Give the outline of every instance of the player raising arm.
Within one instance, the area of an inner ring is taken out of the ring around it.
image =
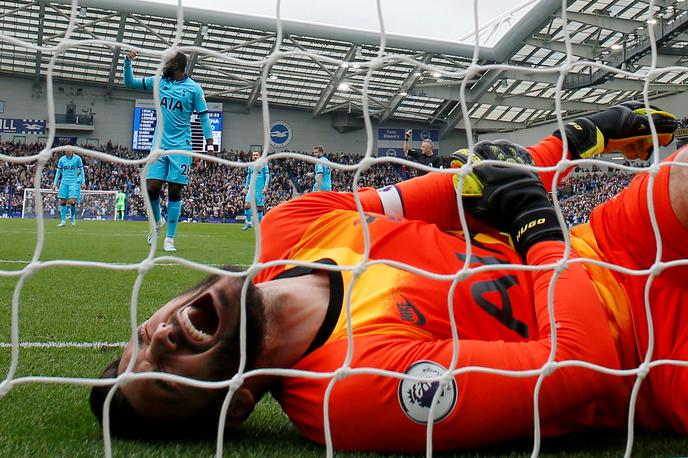
[[[251,179],[255,170],[251,167],[247,168],[247,174],[244,183],[244,189],[246,190],[245,205],[245,214],[246,220],[242,230],[246,230],[253,226],[252,217],[252,212],[250,204],[255,195],[258,224],[262,221],[264,204],[264,194],[267,190],[270,178],[269,169],[267,164],[258,170],[255,183],[253,190],[251,190],[250,185]],[[252,151],[252,161],[257,161],[260,157],[260,151]]]
[[[60,201],[60,211],[61,221],[57,227],[63,227],[66,225],[67,205],[69,203],[71,216],[70,220],[72,225],[76,225],[76,211],[80,196],[80,192],[85,186],[85,176],[82,158],[75,154],[71,149],[67,149],[65,154],[58,161],[57,169],[53,183],[51,187],[56,191],[59,182],[59,188],[57,197]]]
[[[472,231],[470,261],[457,210],[455,175],[432,173],[379,190],[367,188],[358,192],[370,236],[365,238],[353,193],[311,193],[280,205],[267,214],[261,227],[261,263],[283,259],[354,268],[366,259],[375,263],[354,275],[349,271],[294,267],[282,263],[263,268],[249,285],[244,318],[239,302],[243,279],[215,275],[165,305],[140,326],[134,372],[164,371],[200,380],[227,380],[235,374],[240,364],[240,318],[246,322],[246,377],[229,402],[225,426],[228,430],[244,423],[263,394],[271,392],[303,435],[319,443],[325,443],[324,402],[328,403],[329,430],[335,449],[414,453],[424,451],[428,423],[433,412],[433,450],[457,450],[533,436],[534,393],[538,376],[514,377],[474,371],[453,375],[446,374],[454,359],[458,369],[475,366],[514,371],[538,371],[554,349],[549,306],[556,322],[556,361],[582,361],[612,369],[637,369],[648,347],[644,292],[648,276],[618,275],[609,270],[577,262],[567,264],[556,274],[553,268],[565,255],[564,236],[542,182],[531,171],[483,163],[490,159],[550,166],[562,158],[562,140],[552,135],[528,150],[506,142],[484,143],[455,155],[456,166],[465,163],[471,153],[478,162],[461,191]],[[140,379],[121,385],[110,403],[110,428],[117,435],[133,437],[172,437],[215,434],[225,390],[205,390],[182,384]],[[538,393],[539,424],[544,437],[591,429],[624,428],[634,380],[576,366],[557,366],[547,373]],[[655,243],[647,209],[648,174],[640,174],[620,196],[597,207],[590,222],[571,231],[573,254],[644,270],[654,259]],[[655,334],[653,359],[688,360],[688,291],[685,266],[668,268],[656,272],[649,290]],[[651,368],[638,400],[635,418],[641,426],[688,432],[688,369],[665,364]],[[660,224],[664,261],[688,257],[688,167],[662,167],[655,179],[654,207]],[[594,135],[590,139],[604,150],[613,139],[629,151],[649,137],[645,113],[625,106],[611,108],[606,118],[590,116]],[[349,357],[350,368],[378,368],[405,374],[406,378],[338,372],[336,382],[322,374],[334,374]],[[288,368],[316,373],[318,377],[251,375],[251,369]],[[665,145],[677,126],[673,116],[653,110]],[[110,364],[102,376],[117,377],[131,361],[133,342],[128,343],[121,359]],[[446,276],[447,280],[429,278],[388,264],[387,259]],[[101,420],[107,387],[92,390],[91,407]],[[452,278],[468,261],[473,271],[452,289]],[[688,165],[687,148],[670,159]],[[566,132],[568,142],[584,145],[586,139]],[[508,268],[517,265],[541,267],[527,271]],[[456,356],[453,325],[460,339]]]
[[[417,163],[430,167],[438,167],[440,164],[439,154],[436,153],[433,148],[433,143],[431,139],[427,138],[422,140],[420,151],[410,148],[410,142],[412,135],[412,131],[408,129],[405,133],[403,147],[404,157],[408,159],[409,157]],[[424,175],[428,172],[421,170],[417,170],[417,175],[420,176]]]
[[[141,89],[152,92],[157,84],[160,98],[160,110],[163,122],[156,125],[154,138],[160,139],[160,149],[165,150],[192,150],[191,125],[191,116],[194,112],[198,113],[201,126],[209,149],[213,146],[212,128],[209,118],[207,106],[202,88],[185,73],[187,62],[185,54],[178,52],[165,63],[161,78],[150,76],[139,78],[134,77],[131,61],[137,58],[136,52],[130,51],[124,61],[124,83],[128,88]],[[192,158],[182,154],[164,154],[149,166],[146,178],[146,185],[158,232],[166,222],[160,211],[160,192],[164,183],[168,183],[168,204],[167,208],[168,224],[164,247],[164,251],[176,251],[174,240],[182,206],[182,189],[188,184]],[[153,243],[153,233],[148,234],[148,244]]]

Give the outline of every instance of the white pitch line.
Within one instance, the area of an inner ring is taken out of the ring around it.
[[[8,260],[0,259],[0,264],[6,263],[11,264],[28,264],[32,261],[28,260]],[[168,262],[166,263],[156,263],[155,266],[178,266],[183,267],[181,264]],[[110,262],[102,261],[108,264],[117,265],[125,265],[136,264],[137,262],[126,263],[116,262]],[[212,263],[210,264],[205,264],[203,265],[214,267],[222,267],[227,264],[220,264]],[[245,268],[250,267],[250,265],[242,264],[234,264],[235,266]],[[42,261],[47,262],[48,260]]]
[[[98,232],[89,232],[88,230],[70,229],[64,231],[48,229],[46,233],[50,234],[54,234],[62,232],[75,232],[79,234],[79,236],[102,236],[102,234]],[[108,233],[109,236],[128,237],[137,237],[142,238],[141,233]],[[213,236],[204,234],[184,234],[184,238],[209,238]],[[2,233],[5,234],[19,234],[26,235],[26,231],[7,231],[3,230]]]
[[[19,348],[121,348],[125,346],[126,342],[19,342]],[[11,348],[12,344],[8,342],[0,342],[0,348]]]

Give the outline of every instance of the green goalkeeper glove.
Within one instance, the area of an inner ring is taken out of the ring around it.
[[[497,160],[507,163],[533,165],[530,154],[521,146],[501,140],[494,142],[483,141],[476,144],[472,153],[465,148],[452,154],[452,168],[459,167],[468,162],[470,156],[475,164],[473,172],[465,177],[461,192],[464,204],[468,212],[479,220],[502,232],[508,232],[517,252],[525,259],[528,251],[534,244],[547,240],[564,240],[563,233],[556,213],[553,208],[543,184],[536,174],[528,170],[512,167],[508,165],[495,165],[480,163],[484,160]],[[458,186],[459,177],[454,175],[454,185]]]
[[[652,117],[660,146],[668,146],[673,140],[675,131],[678,127],[678,122],[673,114],[661,110],[652,106],[648,111],[643,102],[629,101],[612,107],[607,110],[584,117],[580,117],[566,124],[564,130],[573,159],[588,158],[599,154],[616,151],[622,152],[627,159],[634,159],[639,158],[645,161],[651,154],[653,149],[652,138],[648,117]],[[553,134],[561,139],[561,131],[557,130]]]
[[[525,148],[505,140],[497,140],[493,142],[487,141],[479,142],[474,145],[474,152],[472,153],[467,149],[461,149],[451,154],[451,168],[458,168],[469,161],[469,156],[473,156],[472,162],[477,163],[481,160],[493,160],[510,163],[529,165],[534,165],[531,155]],[[464,183],[461,193],[462,197],[481,197],[483,193],[483,186],[480,179],[473,172],[464,178]],[[458,187],[458,175],[454,175],[454,187]]]

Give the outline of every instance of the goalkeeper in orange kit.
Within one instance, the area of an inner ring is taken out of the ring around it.
[[[276,207],[263,220],[261,232],[261,270],[248,284],[238,277],[214,276],[169,302],[143,323],[121,357],[107,367],[102,377],[115,377],[126,372],[166,372],[200,380],[229,380],[245,362],[243,383],[232,392],[224,426],[229,430],[245,422],[262,395],[270,391],[302,433],[316,442],[325,443],[325,404],[333,443],[337,449],[391,452],[423,452],[428,422],[433,421],[433,450],[465,449],[532,435],[536,377],[552,352],[558,364],[575,359],[609,369],[636,369],[651,346],[642,292],[647,284],[654,334],[652,359],[688,360],[688,292],[685,265],[660,263],[648,285],[648,270],[657,256],[647,203],[648,174],[640,174],[619,197],[595,209],[590,223],[571,230],[572,262],[555,270],[565,253],[565,237],[547,194],[554,175],[505,166],[502,162],[552,166],[563,158],[561,137],[567,140],[570,159],[604,152],[614,142],[630,155],[648,155],[648,116],[652,116],[662,144],[670,144],[676,125],[673,115],[628,103],[573,122],[563,131],[526,150],[507,142],[479,143],[473,150],[454,153],[456,167],[475,159],[460,189],[455,174],[433,173],[378,190],[367,188],[358,193],[370,237],[365,237],[353,193],[309,194]],[[138,379],[118,387],[110,405],[110,428],[115,435],[141,438],[214,435],[226,389],[202,389],[167,380]],[[634,379],[569,365],[557,365],[545,376],[538,395],[538,410],[542,435],[551,436],[593,428],[624,427]],[[635,419],[647,428],[672,428],[685,434],[688,423],[688,368],[659,364],[651,368],[639,393]],[[688,257],[688,168],[663,166],[655,176],[652,197],[660,227],[662,263]],[[92,388],[91,408],[101,421],[107,387]],[[468,212],[469,236],[461,231],[456,192]],[[579,261],[579,256],[624,266],[622,273]],[[475,366],[512,371],[518,377],[466,370]],[[310,372],[278,377],[264,368],[287,368]],[[291,263],[271,263],[281,259],[313,262],[315,267],[296,267]],[[403,374],[399,378],[362,371],[369,367]],[[240,353],[241,321],[245,321],[245,355]],[[550,321],[550,295],[556,328],[556,349]],[[688,149],[670,158],[688,164]],[[346,363],[355,372],[335,374]],[[472,268],[454,284],[455,277],[466,267]],[[437,275],[432,278],[419,274],[420,269]],[[351,268],[369,262],[354,275]],[[240,307],[243,286],[246,305]]]

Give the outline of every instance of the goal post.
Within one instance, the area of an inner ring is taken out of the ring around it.
[[[116,203],[117,191],[112,190],[108,191],[100,190],[82,190],[80,196],[77,208],[79,219],[92,220],[111,220],[115,219],[116,213]],[[50,189],[38,189],[43,205],[43,217],[55,219],[60,217],[59,206],[59,200],[57,197],[57,191]],[[30,188],[24,189],[21,218],[37,218],[36,207],[34,197],[34,189]]]

